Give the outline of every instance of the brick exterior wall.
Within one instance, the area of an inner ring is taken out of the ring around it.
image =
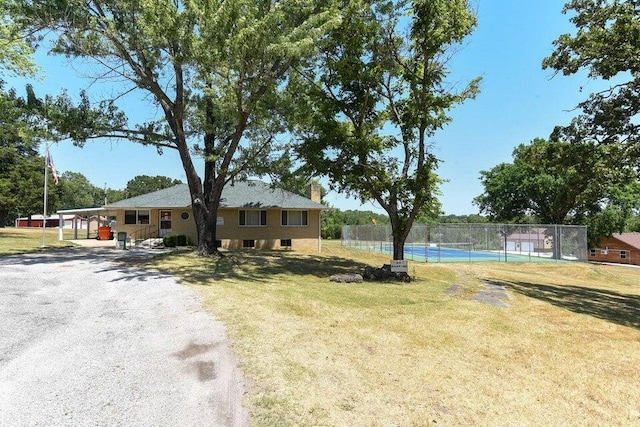
[[[597,262],[604,262],[640,265],[640,249],[629,245],[614,238],[601,238],[598,248],[590,248],[587,260]],[[621,258],[621,251],[626,251],[626,258]],[[602,250],[606,250],[607,254],[603,254]],[[595,252],[595,256],[591,255]]]
[[[255,249],[287,249],[308,252],[320,252],[321,248],[320,233],[320,210],[308,210],[308,226],[281,226],[281,209],[267,209],[267,226],[239,226],[239,209],[219,209],[218,214],[217,239],[221,240],[222,248],[229,249],[243,248],[243,240],[255,240]],[[189,236],[192,242],[197,243],[196,229],[191,208],[168,209],[171,213],[171,235],[181,234]],[[149,224],[125,224],[124,209],[117,210],[117,223],[116,232],[125,231],[129,236],[135,233],[142,233],[146,229],[158,231],[160,222],[160,211],[165,209],[150,209]],[[284,247],[280,244],[282,239],[291,241],[291,247]],[[189,214],[187,219],[182,218],[183,213]]]
[[[239,226],[239,209],[220,209],[217,216],[223,219],[224,224],[219,224],[217,228],[217,238],[222,241],[222,248],[233,249],[242,248],[244,240],[255,240],[255,249],[288,249],[309,252],[320,252],[320,210],[308,210],[308,226],[281,226],[281,209],[273,209],[267,210],[267,226]],[[280,244],[282,239],[291,240],[291,247],[282,247]]]

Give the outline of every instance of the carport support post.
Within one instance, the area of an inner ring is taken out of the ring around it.
[[[58,240],[60,241],[64,240],[63,232],[64,222],[63,214],[59,214],[59,218],[58,235]]]

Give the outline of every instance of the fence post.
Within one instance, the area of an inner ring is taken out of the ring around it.
[[[429,254],[429,246],[428,246],[430,231],[429,225],[426,225],[425,228],[425,262],[428,262]]]
[[[468,242],[470,246],[469,247],[468,254],[469,262],[471,262],[473,245],[472,239],[471,228],[471,224],[468,224],[468,231],[467,229],[468,237]]]

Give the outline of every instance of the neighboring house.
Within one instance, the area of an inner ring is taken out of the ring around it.
[[[589,261],[600,262],[606,262],[626,264],[640,265],[640,233],[627,233],[615,234],[608,238],[606,237],[601,238],[597,248],[591,248],[589,252]]]
[[[310,198],[306,198],[281,189],[274,189],[264,182],[258,181],[228,183],[223,191],[217,218],[216,236],[219,247],[227,249],[247,248],[266,249],[288,249],[320,252],[321,247],[320,230],[320,213],[325,208],[320,202],[320,187],[316,183],[310,186]],[[183,184],[105,205],[103,209],[117,218],[112,227],[115,232],[126,232],[133,242],[169,235],[187,235],[193,244],[197,243],[197,234],[191,206],[191,198],[188,186]]]
[[[508,251],[523,252],[527,252],[531,253],[536,252],[553,252],[553,238],[549,236],[546,228],[531,228],[528,233],[515,232],[508,235],[506,241]]]
[[[87,219],[78,215],[71,215],[62,215],[62,217],[58,216],[47,216],[46,223],[46,227],[52,228],[59,227],[62,220],[62,228],[67,229],[87,229]],[[15,227],[34,227],[41,228],[43,224],[43,215],[32,215],[30,226],[28,217],[23,217],[15,219]]]

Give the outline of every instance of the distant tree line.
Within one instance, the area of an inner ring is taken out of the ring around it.
[[[370,211],[350,210],[342,211],[340,209],[332,207],[322,213],[321,226],[321,234],[323,239],[340,239],[342,227],[346,225],[388,225],[390,221],[388,215],[377,213]],[[468,215],[444,215],[438,216],[424,215],[417,218],[416,224],[460,223],[487,223],[492,221],[488,217],[476,214]]]
[[[0,121],[3,125],[3,131],[0,135],[0,226],[12,225],[17,217],[29,217],[36,214],[42,214],[44,210],[43,199],[45,158],[38,153],[38,144],[25,137],[18,127],[10,124],[19,122],[17,118],[23,116],[17,112],[27,101],[16,96],[15,91],[0,92],[0,103],[3,103],[5,108],[0,108]],[[101,187],[93,184],[82,173],[66,171],[60,174],[58,185],[49,180],[47,211],[53,213],[61,209],[70,209],[95,207],[165,188],[181,183],[181,181],[162,176],[152,176],[142,175],[132,178],[123,189],[116,189],[105,186]],[[7,108],[7,105],[12,105],[18,109]]]
[[[513,162],[500,164],[489,170],[481,172],[481,181],[484,187],[484,193],[474,199],[474,204],[493,221],[515,222],[519,223],[568,224],[587,226],[590,245],[596,244],[602,236],[609,236],[614,233],[628,231],[640,231],[640,182],[637,177],[637,168],[621,161],[618,147],[590,142],[565,142],[538,138],[527,144],[521,144],[513,151]]]

